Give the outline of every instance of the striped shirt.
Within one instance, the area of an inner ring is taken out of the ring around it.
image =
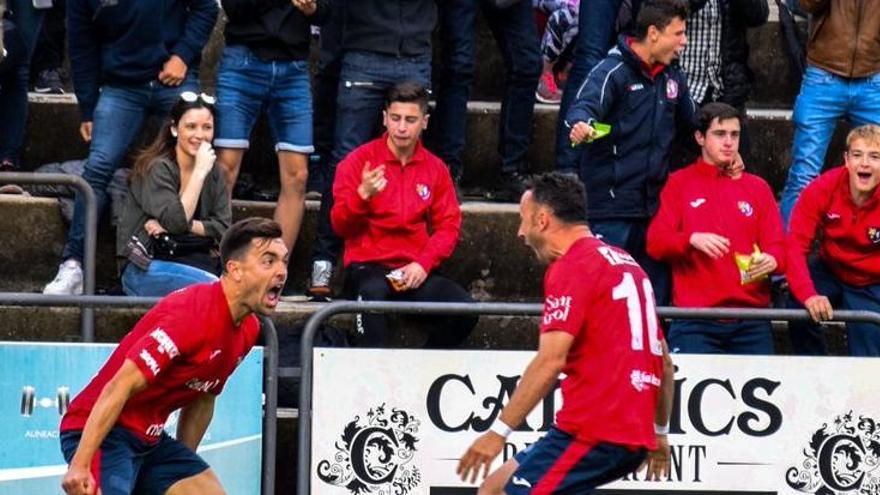
[[[722,33],[721,10],[721,0],[708,0],[701,10],[691,13],[687,23],[686,31],[688,43],[681,57],[681,66],[687,77],[689,89],[694,100],[700,104],[707,103],[706,97],[711,87],[713,99],[717,99],[723,89],[723,83],[721,77],[721,37]]]

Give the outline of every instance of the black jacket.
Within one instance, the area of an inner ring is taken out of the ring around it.
[[[222,6],[228,18],[225,28],[226,45],[244,44],[263,61],[304,60],[309,57],[310,31],[310,24],[320,25],[326,20],[330,11],[331,0],[317,0],[317,9],[311,16],[307,16],[294,6],[290,0],[222,0]]]
[[[354,50],[375,52],[396,56],[417,56],[431,53],[431,34],[435,26],[437,17],[435,0],[358,0],[347,2],[344,17],[343,47],[346,52]]]
[[[721,39],[722,71],[721,75],[724,88],[718,100],[738,108],[742,107],[750,96],[754,75],[748,65],[749,53],[750,49],[747,40],[747,29],[761,26],[767,21],[769,14],[768,2],[764,0],[720,0],[722,8],[722,35]]]
[[[667,179],[670,146],[677,132],[691,133],[696,107],[687,88],[686,77],[677,65],[668,66],[652,78],[644,69],[641,61],[628,45],[625,36],[621,36],[616,46],[590,73],[587,79],[578,91],[577,98],[566,116],[566,123],[570,126],[579,121],[611,124],[611,134],[584,146],[581,170],[587,192],[588,208],[591,218],[618,218],[641,219],[650,218],[657,210],[660,190]]]

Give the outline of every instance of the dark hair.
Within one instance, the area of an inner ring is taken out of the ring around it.
[[[714,120],[722,121],[736,118],[742,126],[742,115],[740,111],[728,104],[720,102],[712,102],[701,107],[696,116],[697,129],[701,134],[705,135]]]
[[[225,273],[227,261],[234,259],[240,259],[250,249],[252,239],[264,239],[269,240],[280,238],[282,234],[281,228],[278,223],[270,219],[258,217],[252,217],[235,222],[224,234],[220,242],[220,258]]]
[[[162,125],[156,137],[152,143],[137,154],[128,181],[144,178],[158,158],[173,158],[172,154],[177,142],[177,138],[171,134],[171,127],[176,125],[187,111],[194,109],[207,108],[216,122],[216,113],[214,105],[206,102],[200,96],[191,101],[187,101],[180,97],[170,111],[169,116]],[[122,123],[118,125],[126,125]]]
[[[387,110],[391,104],[396,102],[407,103],[414,103],[418,104],[422,113],[427,113],[428,109],[429,96],[428,91],[423,85],[415,82],[403,82],[394,85],[389,90],[386,95],[384,108]]]
[[[657,29],[662,31],[676,18],[686,21],[689,15],[689,10],[688,3],[683,0],[646,0],[641,5],[635,20],[635,24],[632,33],[635,38],[641,41],[645,39],[647,35],[649,27],[653,25]]]
[[[533,199],[536,203],[548,206],[556,217],[567,224],[581,224],[586,225],[588,221],[586,192],[583,183],[574,175],[552,172],[534,176],[526,182],[526,189],[532,192]]]

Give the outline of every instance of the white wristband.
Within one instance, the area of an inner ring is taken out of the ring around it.
[[[669,431],[669,425],[660,425],[656,423],[654,423],[654,428],[655,434],[660,435],[668,435]]]
[[[491,431],[503,437],[503,438],[507,438],[513,430],[505,423],[498,417],[492,424],[490,427],[490,431]]]

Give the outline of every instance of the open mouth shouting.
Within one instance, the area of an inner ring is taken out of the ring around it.
[[[265,306],[271,309],[275,308],[280,300],[281,295],[284,285],[284,279],[275,284],[268,287],[264,296],[263,301]]]

